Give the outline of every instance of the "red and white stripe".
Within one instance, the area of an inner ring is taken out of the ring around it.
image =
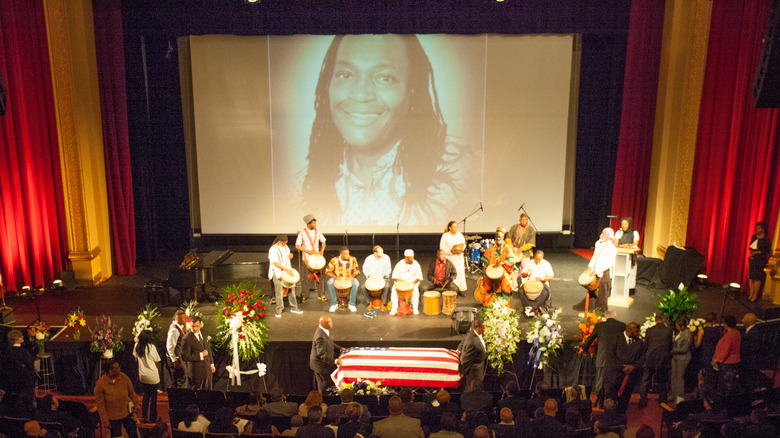
[[[457,387],[461,381],[458,373],[459,353],[454,350],[439,348],[357,348],[349,351],[341,357],[341,366],[331,375],[338,386],[344,383],[354,383],[358,378],[375,382],[380,382],[384,386],[438,387]]]

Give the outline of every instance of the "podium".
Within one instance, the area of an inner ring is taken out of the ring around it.
[[[632,256],[638,252],[639,248],[617,248],[617,252],[612,277],[611,293],[607,305],[616,307],[627,308],[633,304],[633,299],[629,295],[629,290],[635,286],[636,280],[636,271],[632,269]]]

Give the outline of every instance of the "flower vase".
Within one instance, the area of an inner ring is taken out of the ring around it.
[[[80,338],[80,330],[78,329],[74,331],[73,336],[74,340],[78,341]]]
[[[103,358],[108,359],[109,359],[113,358],[114,354],[114,353],[113,349],[105,349],[102,354]]]
[[[37,340],[38,348],[38,355],[42,355],[45,354],[45,341],[43,340]]]

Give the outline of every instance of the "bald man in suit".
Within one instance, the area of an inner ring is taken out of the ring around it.
[[[317,385],[317,389],[324,394],[326,388],[335,385],[330,375],[337,367],[336,350],[343,352],[344,348],[334,343],[330,335],[330,331],[333,326],[332,319],[328,316],[322,316],[319,320],[319,325],[314,335],[310,357],[310,367],[314,373]]]

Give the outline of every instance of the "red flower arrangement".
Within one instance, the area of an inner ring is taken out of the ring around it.
[[[595,347],[598,341],[598,340],[592,343],[587,351],[582,351],[582,347],[588,337],[593,331],[595,324],[605,321],[605,318],[595,312],[591,312],[583,315],[583,317],[578,325],[580,332],[574,335],[574,338],[579,341],[579,347],[578,354],[585,357],[593,355],[595,352]]]
[[[253,283],[241,283],[236,285],[231,285],[225,288],[217,303],[217,318],[218,330],[215,345],[227,348],[230,344],[233,332],[230,326],[230,319],[238,317],[241,321],[241,325],[238,329],[238,345],[239,355],[242,360],[256,360],[263,351],[268,335],[266,320],[267,315],[262,293]]]

